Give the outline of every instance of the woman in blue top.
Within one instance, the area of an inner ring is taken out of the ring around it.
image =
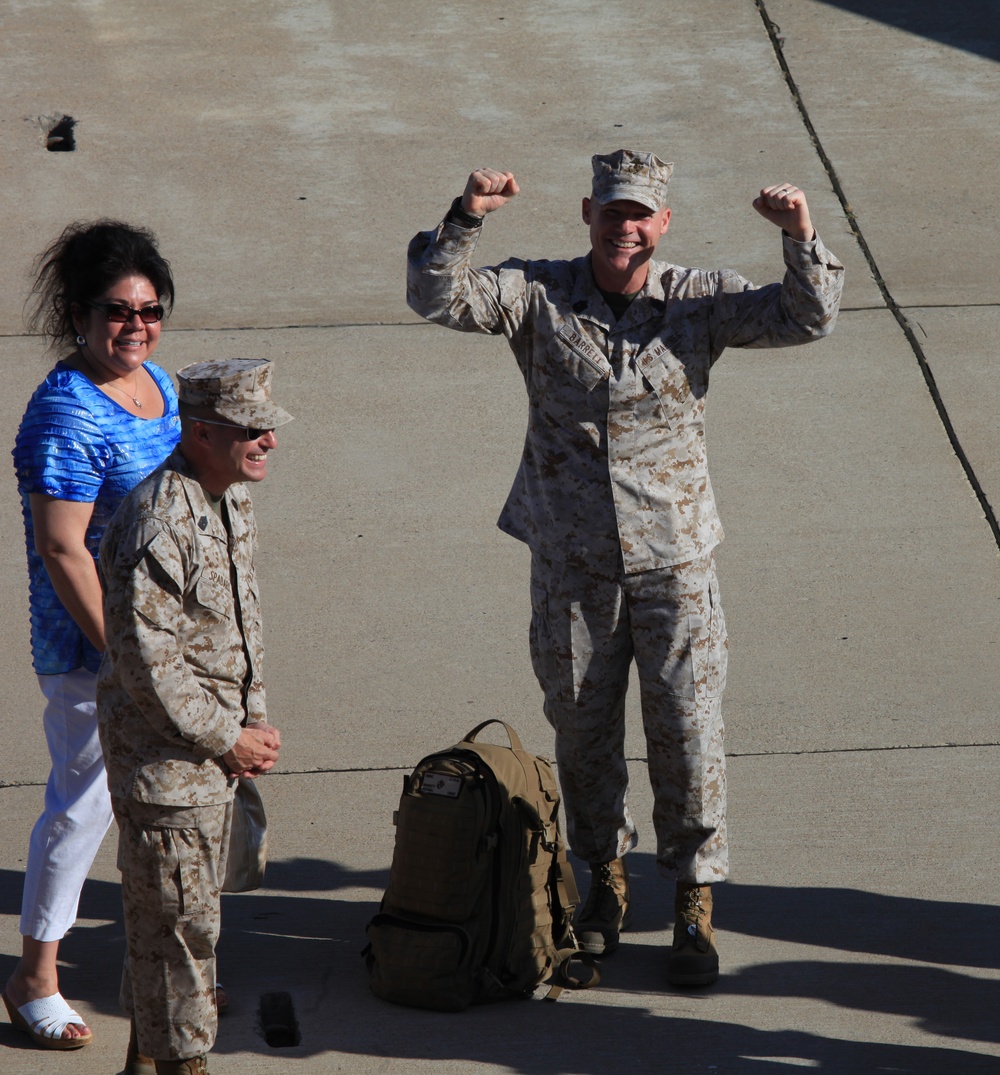
[[[43,1048],[75,1049],[91,1042],[90,1029],[58,992],[58,944],[75,920],[81,888],[112,817],[96,722],[95,681],[104,645],[102,594],[96,567],[99,544],[108,521],[128,491],[166,458],[179,438],[177,399],[168,374],[147,361],[158,345],[165,305],[172,308],[175,284],[150,232],[114,221],[70,225],[38,259],[31,327],[46,334],[53,348],[75,345],[35,390],[20,425],[13,454],[26,531],[33,665],[46,701],[43,720],[52,763],[43,812],[31,834],[21,915],[22,955],[2,993],[11,1021]]]

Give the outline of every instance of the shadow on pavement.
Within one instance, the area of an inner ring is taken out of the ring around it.
[[[718,1010],[731,997],[813,998],[848,1009],[907,1018],[931,1034],[987,1044],[1000,1040],[995,1014],[1000,1003],[1000,983],[925,964],[932,962],[995,968],[1000,909],[985,906],[890,897],[857,891],[727,884],[717,892],[717,917],[724,934],[733,932],[854,953],[919,960],[917,965],[815,959],[757,964],[723,976],[715,988],[672,1001],[663,976],[663,942],[644,943],[643,934],[666,929],[668,885],[658,876],[652,855],[632,854],[635,928],[606,968],[601,988],[581,999],[567,996],[554,1006],[539,999],[475,1008],[455,1016],[386,1005],[369,994],[361,956],[365,925],[377,907],[388,870],[353,871],[327,860],[300,859],[271,863],[266,891],[224,897],[220,974],[237,1000],[236,1011],[221,1022],[216,1053],[275,1055],[290,1061],[331,1051],[361,1057],[452,1061],[496,1065],[524,1075],[607,1075],[612,1072],[785,1072],[791,1063],[828,1073],[910,1072],[924,1074],[1000,1072],[1000,1060],[960,1048],[918,1047],[835,1039],[792,1030],[768,1031],[720,1020]],[[80,922],[63,943],[64,989],[109,1015],[118,1015],[117,991],[123,942],[118,885],[90,880],[84,890]],[[268,1048],[255,1026],[255,998],[269,990],[286,990],[293,995],[302,1033],[301,1045],[280,1051]],[[0,911],[16,914],[21,873],[0,870]],[[0,1045],[22,1048],[25,1040],[3,1024]],[[15,956],[0,957],[0,976],[10,972]],[[704,1020],[688,1016],[690,1005],[704,1006]],[[615,990],[614,1004],[600,1003],[603,990]],[[664,1015],[684,1004],[684,1017]],[[358,899],[358,889],[371,890],[371,897]]]
[[[849,952],[859,952],[954,966],[995,969],[1000,966],[1000,907],[958,900],[941,901],[886,895],[845,888],[754,886],[728,883],[719,890],[717,918],[722,928],[756,936],[813,945]]]
[[[904,31],[931,39],[951,47],[974,53],[995,61],[1000,61],[1000,7],[992,0],[967,0],[960,4],[943,4],[938,0],[820,0],[822,2],[860,16],[884,23]]]

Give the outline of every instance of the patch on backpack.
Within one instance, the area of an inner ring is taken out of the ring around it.
[[[453,798],[457,798],[461,792],[462,784],[462,779],[452,774],[428,771],[423,775],[419,789],[419,794],[430,794]]]

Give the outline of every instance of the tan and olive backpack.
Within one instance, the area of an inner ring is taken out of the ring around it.
[[[396,836],[389,883],[378,912],[367,925],[366,957],[372,992],[389,1002],[455,1012],[474,1004],[530,995],[541,983],[550,982],[549,999],[555,999],[563,987],[580,988],[597,984],[597,968],[579,950],[570,924],[579,896],[559,828],[560,797],[550,761],[525,752],[516,733],[503,721],[488,720],[477,726],[452,748],[426,756],[406,779],[395,820]],[[475,742],[477,734],[494,722],[505,728],[511,747]],[[586,964],[582,980],[569,972],[576,960]]]

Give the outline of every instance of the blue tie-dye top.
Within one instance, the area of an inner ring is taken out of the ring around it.
[[[56,594],[42,560],[37,552],[29,496],[34,492],[65,500],[95,504],[84,542],[96,560],[105,528],[125,495],[168,456],[179,439],[180,429],[176,394],[168,374],[149,362],[145,368],[155,380],[165,401],[163,417],[146,419],[131,414],[80,373],[59,362],[31,397],[18,431],[13,454],[25,526],[29,576],[32,661],[37,674],[57,674],[81,667],[96,673],[102,657],[66,611]]]

